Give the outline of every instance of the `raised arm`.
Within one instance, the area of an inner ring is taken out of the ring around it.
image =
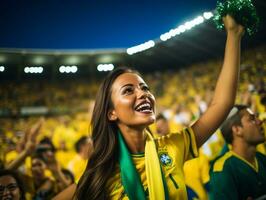
[[[32,154],[34,152],[36,144],[36,138],[39,133],[42,126],[44,122],[44,120],[45,119],[41,118],[28,130],[27,129],[26,135],[27,135],[25,143],[25,147],[15,160],[14,160],[6,166],[6,169],[13,170],[15,170],[23,164],[26,158]]]
[[[214,95],[210,105],[206,111],[192,126],[193,131],[194,131],[198,147],[200,147],[215,131],[225,119],[230,110],[234,104],[236,95],[237,85],[239,73],[240,59],[240,49],[241,39],[244,32],[244,28],[240,25],[236,23],[234,19],[228,15],[224,19],[224,23],[227,34],[227,38],[226,42],[224,60],[223,66],[216,84]]]

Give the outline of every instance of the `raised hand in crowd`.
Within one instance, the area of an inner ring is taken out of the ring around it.
[[[25,160],[27,156],[34,152],[36,145],[36,138],[40,132],[40,130],[44,122],[44,118],[40,118],[32,127],[26,130],[25,135],[24,135],[19,143],[20,146],[22,151],[21,151],[16,159],[9,163],[8,164],[6,167],[6,169],[12,170],[16,170]]]

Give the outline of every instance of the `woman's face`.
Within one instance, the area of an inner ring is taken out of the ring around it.
[[[19,200],[21,195],[20,192],[20,190],[15,179],[11,176],[9,175],[5,175],[0,177],[0,199],[3,200]]]
[[[111,99],[113,104],[113,108],[108,113],[109,120],[113,121],[117,121],[118,126],[121,128],[121,126],[134,127],[139,127],[144,128],[146,127],[155,121],[155,97],[151,94],[147,85],[144,81],[139,75],[132,73],[125,73],[117,77],[112,86],[112,90]]]

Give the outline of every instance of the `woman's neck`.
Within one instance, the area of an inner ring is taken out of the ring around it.
[[[119,127],[125,141],[130,152],[133,153],[140,153],[144,152],[145,146],[145,140],[144,129],[138,130],[127,127]]]

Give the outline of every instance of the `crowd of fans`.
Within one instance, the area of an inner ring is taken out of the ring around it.
[[[72,112],[54,115],[48,114],[42,118],[38,116],[24,116],[16,115],[0,117],[0,156],[1,164],[0,183],[5,182],[1,195],[6,191],[5,187],[10,191],[11,195],[17,195],[19,199],[49,199],[73,183],[78,181],[81,176],[93,146],[90,137],[90,130],[89,123],[93,105],[93,99],[96,93],[98,85],[97,81],[69,81],[63,84],[43,82],[29,83],[3,83],[0,88],[0,110],[8,109],[15,113],[23,107],[42,106],[53,109],[58,108],[62,110],[66,109]],[[162,119],[166,120],[169,125],[170,132],[176,132],[194,121],[206,110],[213,90],[207,89],[215,85],[217,75],[220,69],[221,61],[217,60],[198,64],[175,71],[155,72],[145,76],[146,80],[157,97],[157,111],[160,115],[157,122]],[[257,113],[262,120],[266,120],[266,47],[260,47],[243,53],[241,64],[241,78],[238,91],[237,103],[248,105]],[[199,199],[208,199],[209,163],[218,156],[224,144],[222,136],[218,130],[201,148],[199,158],[187,162],[184,168],[188,187],[198,194]],[[157,137],[164,130],[156,130],[156,125],[152,125],[151,130]],[[259,150],[266,155],[266,144],[259,145]]]

